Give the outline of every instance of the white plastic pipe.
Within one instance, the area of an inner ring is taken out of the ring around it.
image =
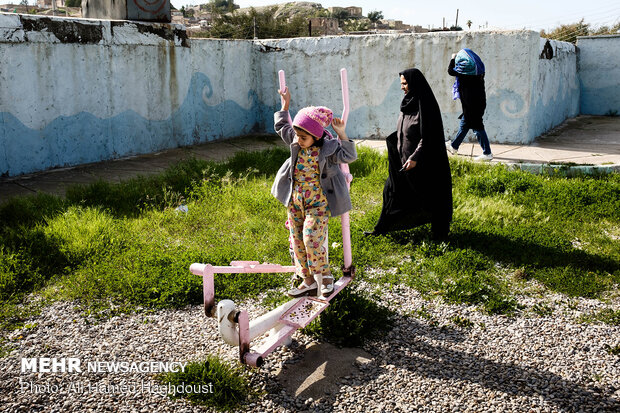
[[[298,302],[301,298],[295,298],[285,303],[265,314],[255,319],[250,322],[250,339],[251,341],[262,335],[267,331],[275,327],[282,315]]]
[[[236,323],[230,320],[231,313],[234,315],[237,311],[235,303],[230,300],[223,300],[218,303],[217,308],[218,329],[221,336],[226,343],[232,346],[239,346],[239,336]]]
[[[221,336],[226,343],[232,346],[239,346],[239,334],[237,324],[231,320],[238,311],[234,302],[230,300],[223,300],[218,303],[217,308],[218,329]],[[302,298],[296,298],[285,303],[256,319],[250,322],[250,342],[262,335],[267,331],[273,328],[277,327],[280,318],[284,313],[298,302]]]

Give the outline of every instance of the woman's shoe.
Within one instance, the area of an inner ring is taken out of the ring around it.
[[[314,282],[308,286],[305,281],[298,287],[295,287],[290,289],[286,294],[292,297],[295,298],[306,296],[317,296],[317,284],[318,283]]]

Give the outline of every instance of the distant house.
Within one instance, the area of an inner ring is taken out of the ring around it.
[[[332,15],[339,13],[343,11],[347,12],[350,17],[363,17],[362,12],[362,8],[360,7],[354,6],[350,6],[348,7],[329,7],[328,10]]]
[[[185,20],[181,11],[171,11],[171,22],[173,23],[185,25]]]
[[[343,8],[345,9],[349,14],[351,17],[363,17],[362,12],[362,8],[360,7],[354,6],[351,6]]]
[[[52,0],[37,0],[36,5],[41,8],[52,8],[53,6]],[[65,0],[55,0],[56,6],[57,7],[64,7],[65,5]]]
[[[317,17],[317,18],[309,18],[310,24],[311,32],[313,36],[317,35],[334,35],[339,34],[338,19],[334,18]]]

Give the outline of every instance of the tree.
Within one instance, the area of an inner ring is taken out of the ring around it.
[[[259,13],[252,7],[248,13],[238,13],[222,14],[215,16],[210,32],[197,33],[196,37],[230,38],[239,39],[252,39],[254,36],[254,29],[256,24],[256,36],[259,38],[286,38],[304,36],[308,35],[307,28],[308,28],[307,19],[303,16],[295,16],[289,20],[282,18],[274,18],[277,7],[273,7]]]
[[[471,29],[471,25],[474,23],[470,20],[469,19],[466,23],[466,24],[468,27],[468,29]]]
[[[616,34],[620,33],[620,23],[616,23],[615,25],[610,28],[610,27],[606,26],[602,26],[595,30],[591,30],[589,34],[590,35],[605,35]]]
[[[345,32],[360,31],[364,31],[368,30],[369,26],[368,22],[366,21],[360,21],[356,19],[349,19],[344,22],[343,29]]]
[[[235,4],[234,5],[234,0],[209,0],[208,6],[207,8],[214,14],[231,12],[241,7]]]
[[[370,21],[371,23],[375,23],[384,18],[384,16],[382,12],[380,11],[376,11],[376,10],[368,13],[367,17]]]
[[[81,0],[66,0],[65,2],[65,6],[68,7],[81,7]]]
[[[569,42],[576,43],[578,36],[588,36],[590,33],[589,24],[585,23],[583,18],[577,23],[562,25],[554,29],[547,35],[544,30],[541,29],[540,36],[545,38]]]
[[[339,22],[344,20],[350,17],[349,14],[349,12],[345,10],[338,10],[333,13],[331,13],[331,17],[335,18],[339,20]]]

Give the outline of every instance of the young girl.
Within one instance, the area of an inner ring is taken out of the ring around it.
[[[290,290],[287,294],[293,297],[316,295],[320,292],[322,297],[327,297],[333,290],[333,277],[330,271],[325,244],[329,217],[341,215],[351,209],[351,202],[345,178],[338,165],[340,163],[350,163],[357,158],[356,148],[346,135],[344,122],[337,118],[333,118],[332,111],[325,107],[307,107],[300,110],[294,118],[291,128],[288,111],[291,97],[288,88],[283,91],[278,91],[283,99],[282,109],[274,114],[275,130],[290,147],[291,155],[278,171],[271,192],[275,197],[287,207],[288,220],[293,247],[296,275],[304,280],[300,285]],[[325,129],[331,124],[341,141],[332,137]]]

